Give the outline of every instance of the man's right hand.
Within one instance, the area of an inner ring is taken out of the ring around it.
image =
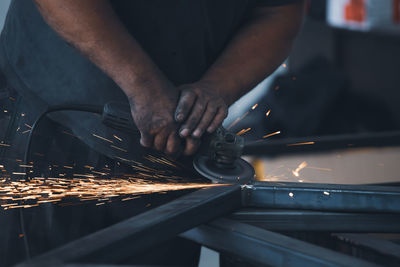
[[[179,95],[178,89],[168,82],[156,85],[147,83],[140,86],[140,90],[135,90],[141,92],[133,95],[128,95],[131,106],[131,110],[134,121],[141,134],[141,138],[140,142],[143,146],[155,149],[170,155],[178,155],[181,150],[181,140],[178,134],[178,125],[173,118]]]

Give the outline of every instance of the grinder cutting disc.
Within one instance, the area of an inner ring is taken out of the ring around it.
[[[218,166],[208,157],[204,155],[200,155],[195,158],[193,162],[194,167],[200,174],[216,183],[224,183],[245,184],[249,182],[253,178],[255,173],[253,167],[246,161],[240,158],[236,159],[234,164],[232,168],[222,168]]]

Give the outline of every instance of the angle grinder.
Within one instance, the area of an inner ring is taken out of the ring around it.
[[[206,134],[202,139],[202,146],[199,152],[194,156],[193,165],[196,171],[206,178],[217,183],[235,183],[244,184],[250,181],[253,177],[255,172],[252,166],[247,162],[241,158],[245,140],[241,137],[221,127],[212,134]],[[102,115],[102,122],[109,127],[131,134],[134,138],[139,138],[140,134],[132,118],[129,104],[115,102],[109,102],[103,106],[69,105],[55,106],[51,107],[38,118],[33,125],[25,153],[25,163],[29,162],[30,149],[34,130],[46,114],[53,112],[69,110],[73,110],[96,113]]]
[[[253,178],[255,173],[253,167],[248,162],[241,158],[244,145],[244,138],[233,133],[221,127],[212,134],[206,134],[203,138],[202,143],[202,147],[193,160],[193,165],[196,171],[206,178],[218,183],[236,183],[243,184],[247,183]],[[138,131],[133,121],[131,114],[129,105],[112,102],[104,105],[103,118],[103,122],[110,127],[129,132],[136,132]]]

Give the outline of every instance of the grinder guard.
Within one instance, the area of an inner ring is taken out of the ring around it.
[[[206,144],[194,159],[193,164],[194,167],[200,174],[214,182],[223,183],[235,183],[244,184],[250,181],[254,175],[254,168],[247,162],[240,158],[244,145],[244,141],[243,137],[238,136],[233,133],[228,131],[221,127],[213,134],[208,136],[203,140],[203,144]]]

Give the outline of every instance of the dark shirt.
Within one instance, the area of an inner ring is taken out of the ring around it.
[[[261,5],[276,5],[289,3],[296,0],[192,0],[110,0],[115,11],[129,31],[159,67],[174,84],[178,85],[197,81],[216,59],[232,36],[245,21],[252,10]],[[11,4],[1,37],[2,69],[7,74],[9,81],[25,99],[36,103],[36,108],[44,110],[47,106],[67,103],[84,104],[103,104],[110,101],[126,102],[126,97],[118,86],[98,68],[57,35],[46,23],[41,16],[33,0],[14,0]],[[100,129],[100,125],[94,125],[88,114],[80,114],[78,122],[75,114],[63,113],[64,117],[58,117],[58,121],[71,128],[78,136],[90,138],[91,134],[86,129]]]

